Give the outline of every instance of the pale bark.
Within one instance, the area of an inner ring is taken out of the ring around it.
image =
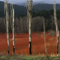
[[[32,44],[31,33],[31,23],[32,17],[31,13],[32,9],[32,0],[27,0],[28,8],[27,12],[28,10],[27,14],[28,13],[29,25],[29,53],[32,54]]]
[[[8,55],[9,53],[9,16],[8,9],[7,0],[5,0],[5,4],[6,14],[6,29],[7,37],[8,49]]]
[[[14,8],[13,10],[13,26],[12,30],[13,36],[13,52],[15,56],[15,39],[14,28]]]
[[[32,48],[31,50],[32,46],[32,42],[31,44],[32,41],[31,36],[31,18],[32,18],[30,14],[29,19],[29,42],[30,54],[32,54]]]
[[[56,1],[54,0],[54,5],[53,3],[54,7],[53,5],[54,9],[54,20],[56,28],[56,32],[57,42],[57,54],[59,54],[59,32],[57,20],[56,13]]]

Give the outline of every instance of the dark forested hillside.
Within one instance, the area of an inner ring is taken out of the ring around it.
[[[51,4],[37,4],[33,6],[33,12],[38,12],[44,10],[49,10],[53,9],[53,5]],[[27,12],[26,7],[17,5],[13,5],[15,10],[15,16],[18,17],[21,15],[26,15]],[[0,0],[0,17],[3,17],[4,15],[4,2],[1,2]],[[60,10],[60,4],[57,4],[57,10]],[[9,9],[10,8],[10,4],[8,4]]]
[[[55,30],[55,27],[53,15],[54,15],[53,6],[52,4],[38,4],[33,6],[32,17],[32,32],[43,31],[43,24],[42,20],[43,22],[42,15],[44,17],[46,24],[46,31],[51,30],[49,29]],[[15,32],[20,33],[24,32],[28,32],[27,23],[26,24],[27,20],[27,15],[26,14],[27,12],[26,7],[17,5],[13,5],[13,6],[15,10]],[[4,2],[0,2],[0,32],[6,32],[5,29],[6,31],[5,27],[6,29],[4,22],[4,18],[5,20],[4,15]],[[60,4],[57,4],[57,13],[56,11],[57,15],[58,23],[59,31],[60,29],[60,7],[59,9]],[[9,12],[10,10],[10,4],[8,4]],[[10,29],[11,25],[11,23],[9,27],[11,33],[11,27]],[[23,16],[23,17],[22,18],[22,16]],[[17,18],[18,17],[20,18]],[[9,21],[10,21],[10,20],[9,19]]]
[[[15,16],[19,16],[21,14],[26,14],[26,7],[17,5],[13,5],[13,6],[15,10]],[[4,2],[1,2],[0,0],[0,17],[3,17],[4,15]],[[10,11],[10,4],[8,4],[8,7]]]
[[[33,6],[33,10],[36,11],[46,10],[50,10],[53,9],[53,4],[37,4]],[[56,9],[59,10],[60,10],[60,7],[59,9],[60,5],[60,4],[56,4]]]

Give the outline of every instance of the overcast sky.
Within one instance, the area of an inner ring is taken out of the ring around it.
[[[52,4],[53,2],[53,0],[33,0],[33,2],[37,2],[48,3]],[[12,1],[14,4],[17,3],[23,3],[27,1],[25,0],[12,0]],[[56,3],[60,4],[60,0],[56,0]],[[0,0],[0,1],[4,1],[5,0]],[[10,0],[8,0],[9,1],[10,3]]]

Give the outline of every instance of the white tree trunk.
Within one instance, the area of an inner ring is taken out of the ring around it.
[[[30,54],[32,54],[32,44],[31,41],[32,43],[31,34],[31,18],[32,18],[29,12],[30,17],[29,15],[29,44]]]
[[[54,0],[54,7],[53,5],[54,9],[54,20],[56,28],[56,32],[57,42],[57,56],[59,53],[59,33],[57,20],[56,13],[56,1]]]
[[[6,29],[7,37],[8,49],[8,55],[9,53],[9,16],[8,9],[7,0],[5,0],[5,4],[6,8],[5,6],[6,12]]]
[[[32,54],[32,44],[31,33],[31,23],[32,17],[31,13],[32,9],[32,0],[27,0],[28,7],[28,11],[27,9],[28,13],[27,11],[29,22],[29,53]]]
[[[14,28],[14,8],[13,10],[13,26],[12,30],[13,36],[13,52],[15,56],[15,39]]]

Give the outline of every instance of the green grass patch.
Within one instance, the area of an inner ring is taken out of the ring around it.
[[[6,58],[7,58],[7,56],[1,56],[0,58],[3,58],[1,59]]]
[[[27,57],[22,57],[23,60],[25,59],[26,60],[33,60],[35,58]]]
[[[9,60],[7,59],[12,60],[60,60],[60,57],[53,57],[47,56],[49,57],[45,56],[21,56],[17,55],[19,56],[0,56],[1,59]]]

